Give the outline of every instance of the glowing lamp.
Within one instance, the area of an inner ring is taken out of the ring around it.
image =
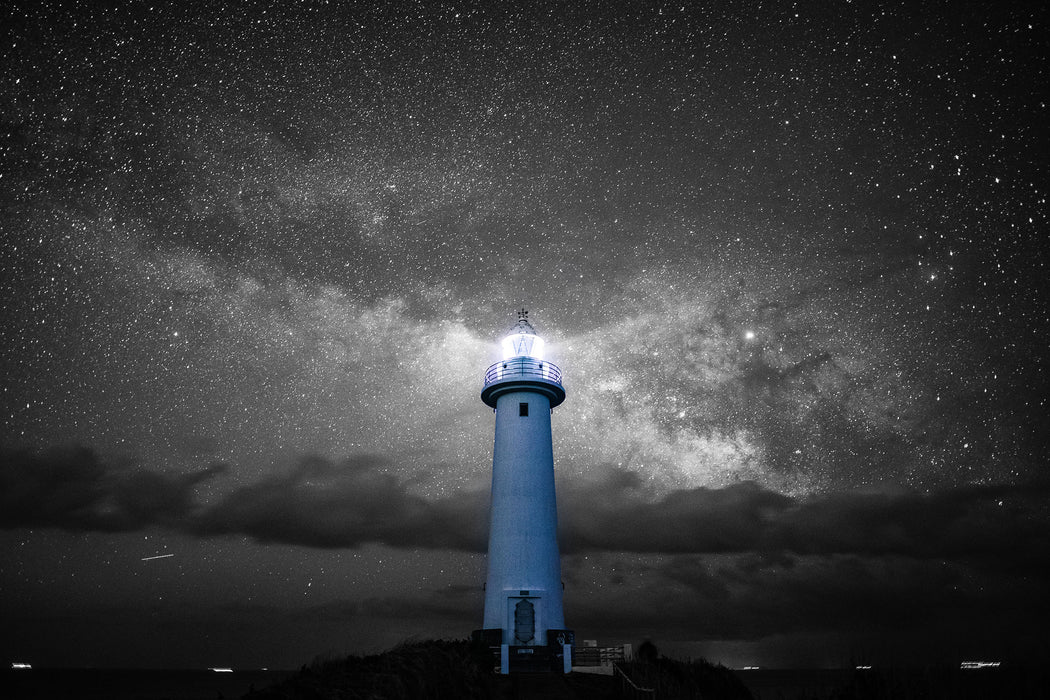
[[[517,357],[528,357],[538,360],[543,360],[544,341],[536,335],[535,331],[524,317],[520,316],[518,322],[512,330],[512,333],[504,338],[501,343],[502,349],[502,358],[506,360]]]

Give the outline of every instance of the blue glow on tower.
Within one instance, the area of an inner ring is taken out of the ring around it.
[[[527,657],[534,671],[545,664],[553,670],[570,669],[572,633],[565,628],[559,551],[557,541],[557,520],[551,423],[552,409],[563,402],[566,396],[559,368],[544,359],[544,344],[527,320],[527,312],[523,309],[513,330],[501,343],[504,358],[487,369],[481,399],[496,412],[487,581],[485,591],[484,632],[493,644],[501,643],[503,672],[528,665],[521,660]]]

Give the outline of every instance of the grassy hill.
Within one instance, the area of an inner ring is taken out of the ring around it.
[[[245,700],[419,700],[472,699],[525,700],[533,698],[564,698],[568,700],[626,700],[653,696],[647,693],[640,694],[617,677],[582,674],[528,674],[501,676],[493,672],[493,660],[487,648],[473,645],[467,641],[424,641],[403,644],[382,654],[316,662],[282,683],[244,695]],[[639,686],[653,688],[661,700],[702,697],[706,700],[750,700],[751,694],[729,669],[702,661],[683,662],[660,658],[625,664],[626,671]]]

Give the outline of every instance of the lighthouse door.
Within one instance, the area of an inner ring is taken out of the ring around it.
[[[535,641],[535,606],[529,599],[511,599],[512,602],[516,600],[512,608],[514,639],[515,645],[529,645]]]

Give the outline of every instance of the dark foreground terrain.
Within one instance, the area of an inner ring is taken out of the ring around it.
[[[656,655],[655,648],[641,660],[620,665],[631,683],[618,676],[582,674],[525,674],[501,676],[493,671],[493,660],[487,650],[465,641],[429,641],[404,644],[382,654],[316,662],[281,682],[246,695],[244,700],[341,699],[464,699],[529,700],[535,697],[572,700],[678,699],[729,700],[1042,700],[1050,697],[1050,671],[1007,667],[975,671],[953,668],[817,671],[736,672],[704,661],[680,661]]]
[[[487,648],[475,646],[466,641],[428,641],[402,645],[382,654],[317,662],[282,682],[246,695],[245,700],[336,699],[470,699],[527,700],[533,698],[564,698],[570,700],[613,700],[641,698],[703,698],[713,700],[748,700],[753,696],[729,669],[702,661],[680,662],[663,658],[620,665],[638,686],[654,692],[639,691],[621,677],[586,674],[523,674],[504,676],[494,673],[492,657]]]

